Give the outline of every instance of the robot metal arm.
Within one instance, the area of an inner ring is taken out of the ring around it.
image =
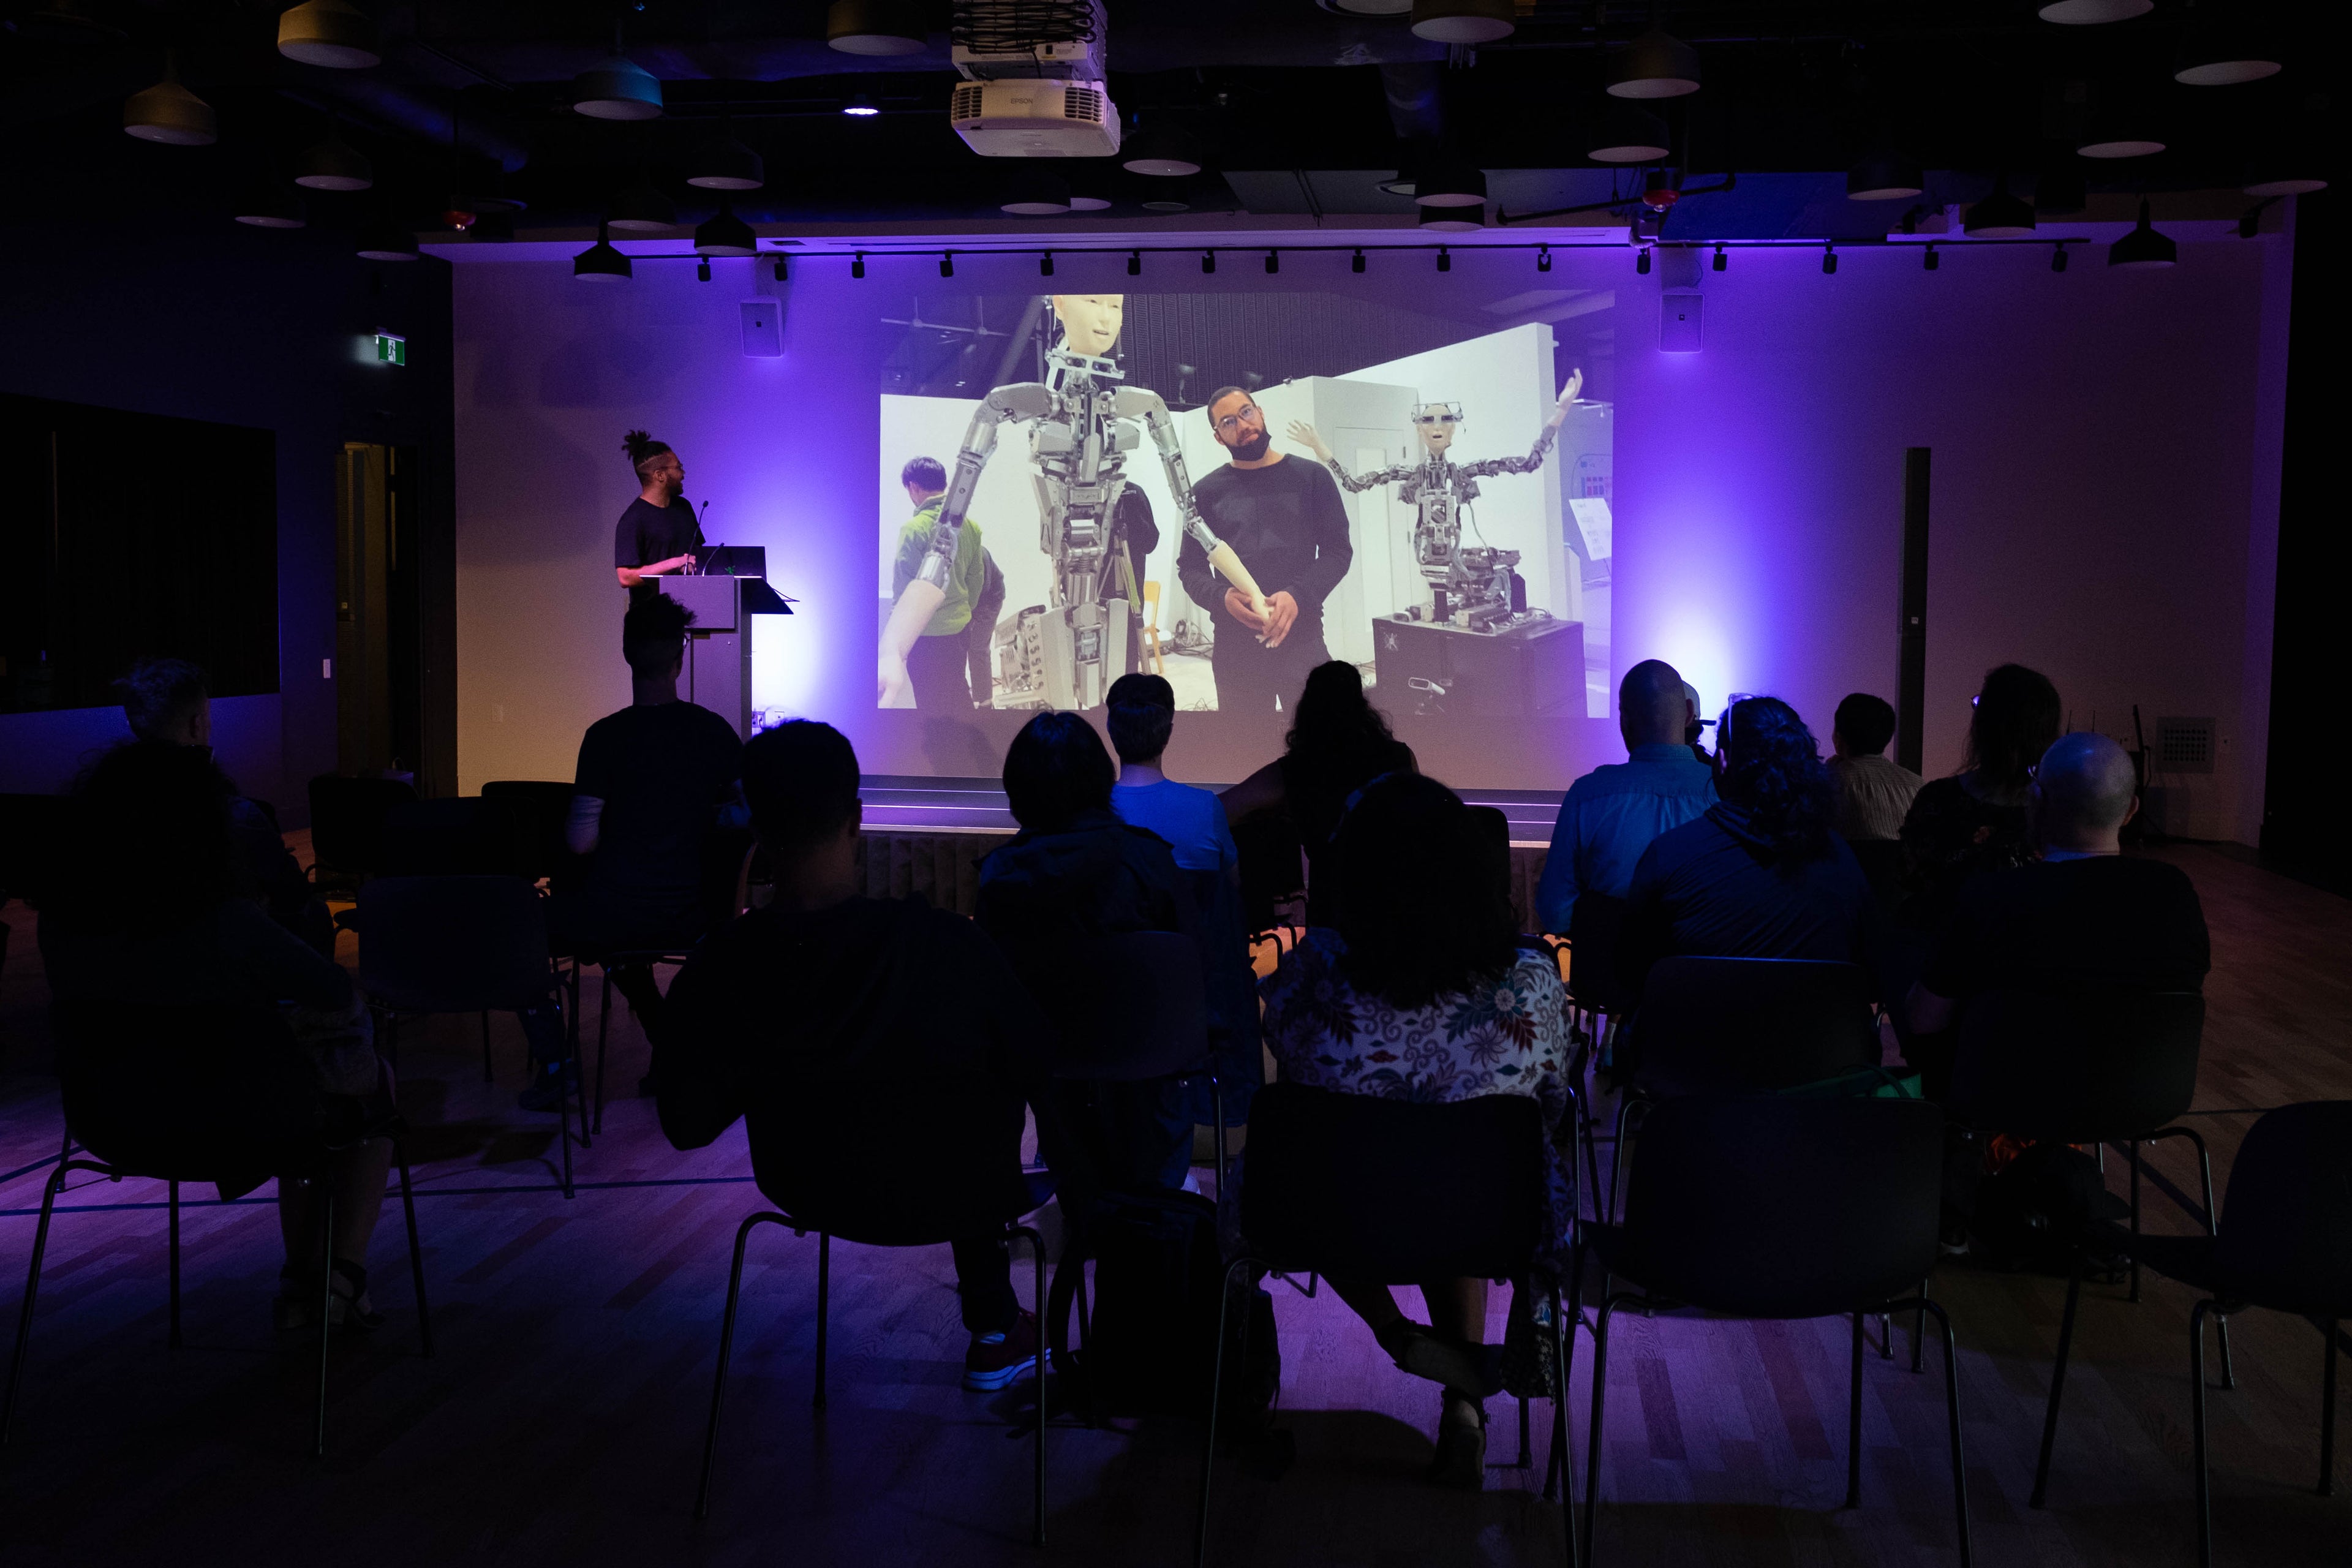
[[[1494,458],[1457,466],[1457,471],[1467,477],[1481,478],[1502,474],[1526,474],[1539,470],[1556,441],[1559,427],[1556,423],[1546,425],[1528,456]]]
[[[1418,470],[1413,464],[1394,465],[1358,476],[1350,475],[1336,456],[1328,456],[1324,458],[1324,465],[1333,475],[1342,489],[1351,493],[1357,493],[1392,482],[1398,482],[1412,477]]]
[[[943,601],[956,564],[960,532],[980,478],[995,444],[999,425],[1005,419],[1034,418],[1051,410],[1051,392],[1039,384],[1021,384],[993,389],[975,411],[960,450],[945,499],[920,565],[893,607],[881,635],[877,676],[877,698],[884,705],[898,705],[906,694],[905,658]]]
[[[1202,546],[1213,568],[1235,586],[1250,602],[1254,613],[1263,617],[1267,612],[1264,595],[1232,546],[1219,540],[1198,513],[1193,501],[1192,485],[1180,447],[1172,416],[1160,395],[1143,388],[1121,387],[1116,395],[1116,413],[1119,417],[1143,419],[1161,458],[1172,493],[1181,514],[1184,530]]]

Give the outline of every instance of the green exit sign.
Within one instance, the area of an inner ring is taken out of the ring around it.
[[[374,340],[377,362],[404,366],[407,362],[407,348],[405,337],[396,334],[378,332]]]

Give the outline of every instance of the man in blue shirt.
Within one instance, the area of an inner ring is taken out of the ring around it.
[[[1112,794],[1112,808],[1122,820],[1157,834],[1170,844],[1179,866],[1187,870],[1238,875],[1238,857],[1223,804],[1214,792],[1169,780],[1160,765],[1172,732],[1175,708],[1172,688],[1162,676],[1132,672],[1115,680],[1107,697],[1107,727],[1121,764]]]
[[[1711,771],[1685,742],[1686,728],[1697,716],[1679,674],[1663,660],[1647,660],[1628,670],[1620,688],[1620,724],[1630,759],[1624,763],[1604,764],[1576,781],[1563,801],[1537,894],[1537,913],[1541,931],[1568,934],[1580,896],[1595,892],[1621,901],[1628,895],[1636,864],[1652,841],[1666,831],[1700,817],[1717,799]]]

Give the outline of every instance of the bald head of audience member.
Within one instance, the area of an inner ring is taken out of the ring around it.
[[[1621,732],[1629,752],[1648,745],[1685,743],[1685,730],[1695,715],[1679,672],[1664,661],[1653,659],[1634,665],[1622,679],[1620,690]]]
[[[2119,832],[2137,810],[2137,783],[2130,757],[2114,739],[2092,731],[2063,734],[2042,754],[2030,792],[2039,839],[2045,849],[2096,854],[2119,853]]]

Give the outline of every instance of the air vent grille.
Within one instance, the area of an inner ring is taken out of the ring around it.
[[[1102,118],[1102,94],[1090,89],[1070,88],[1065,89],[1063,116],[1066,119],[1097,121]]]
[[[958,121],[965,121],[978,119],[982,114],[984,97],[984,87],[982,83],[971,82],[959,85],[953,91],[951,101],[951,119]]]
[[[2157,721],[2157,766],[2163,772],[2172,773],[2211,773],[2214,770],[2216,748],[2215,722],[2211,718],[2159,717]]]

